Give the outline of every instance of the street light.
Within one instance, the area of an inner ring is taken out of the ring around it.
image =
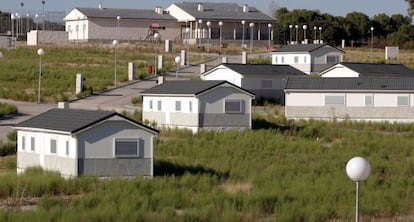
[[[289,25],[289,29],[290,33],[289,35],[290,39],[289,44],[292,44],[292,31],[293,25]]]
[[[119,40],[113,40],[112,44],[114,48],[114,86],[116,89],[117,85],[117,54],[116,49],[119,42],[117,41]]]
[[[203,20],[201,19],[198,20],[199,28],[198,36],[199,38],[199,49],[201,46],[201,42],[202,34],[201,36],[202,32],[202,26]]]
[[[295,40],[297,45],[298,41],[298,30],[299,26],[297,25],[295,25],[296,35],[296,39]]]
[[[270,22],[268,25],[268,37],[269,35],[268,42],[268,51],[270,51],[271,45],[271,31],[272,25]]]
[[[157,74],[158,65],[157,58],[158,50],[157,45],[160,38],[160,34],[159,33],[155,33],[154,35],[155,45],[155,64],[154,71],[156,76]]]
[[[38,16],[40,15],[36,14],[35,13],[36,25],[36,30],[38,30]]]
[[[302,27],[304,31],[304,43],[306,43],[306,37],[307,25],[303,25]]]
[[[359,182],[364,180],[369,176],[371,168],[369,161],[361,157],[355,157],[348,161],[348,162],[346,166],[346,172],[349,178],[355,182],[356,182],[356,214],[355,221],[358,222],[359,220]]]
[[[190,28],[188,27],[187,26],[185,30],[186,38],[186,54],[185,61],[186,65],[189,65],[189,38]]]
[[[315,26],[313,27],[314,31],[314,44],[316,42],[317,38],[317,33],[316,35],[317,31],[317,27]]]
[[[209,21],[207,21],[206,24],[208,27],[208,37],[207,41],[208,39],[207,44],[207,53],[209,53],[210,43],[211,31],[210,26],[211,28],[211,22]]]
[[[241,23],[243,27],[242,34],[242,48],[244,48],[245,33],[245,25],[246,21],[244,20],[242,20]]]
[[[2,52],[0,50],[0,58],[1,60],[4,56]]]
[[[42,23],[44,24],[42,24],[43,28],[42,29],[44,32],[45,28],[45,7],[46,1],[42,0],[44,1],[41,1],[41,2],[43,6],[43,14],[42,15],[43,19]]]
[[[179,65],[181,61],[181,57],[180,56],[176,56],[174,61],[175,61],[177,67],[176,70],[176,78],[177,80],[178,76]]]
[[[121,17],[119,15],[116,17],[117,23],[117,39],[120,40],[120,32],[119,34],[120,21]]]
[[[254,23],[250,23],[249,25],[251,29],[250,32],[251,32],[250,35],[251,33],[250,42],[250,53],[252,53],[253,45],[253,33],[255,24]]]
[[[370,28],[371,32],[371,61],[373,57],[373,39],[374,27],[372,27]]]
[[[41,48],[40,47],[37,51],[37,53],[39,56],[39,66],[38,83],[38,102],[40,105],[41,101],[41,85],[42,69],[42,57],[44,54],[45,53],[43,49]]]
[[[319,27],[320,36],[319,40],[319,44],[322,44],[322,27]]]
[[[218,21],[220,22],[218,23],[220,28],[220,33],[219,46],[220,48],[219,49],[220,55],[222,52],[222,30],[223,22],[222,21]]]

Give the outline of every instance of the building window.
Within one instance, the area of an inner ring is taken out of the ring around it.
[[[261,83],[263,89],[271,89],[272,87],[272,80],[262,80]]]
[[[189,101],[189,112],[192,112],[192,101]]]
[[[365,98],[365,106],[373,106],[373,96],[371,95],[366,95]]]
[[[181,101],[176,101],[175,104],[175,111],[181,111]]]
[[[343,96],[332,95],[329,95],[325,96],[325,105],[344,105],[345,103],[345,97]]]
[[[66,155],[69,156],[69,141],[66,141]]]
[[[400,106],[409,106],[409,97],[407,96],[398,96],[397,99],[397,105]]]
[[[153,101],[151,99],[149,102],[149,107],[151,111],[153,108]]]
[[[31,151],[35,151],[35,137],[31,137]]]
[[[281,64],[284,64],[284,56],[281,56]]]
[[[26,141],[25,136],[22,136],[22,147],[21,145],[22,150],[25,150],[25,147],[26,143],[25,145]]]
[[[294,61],[295,65],[297,63],[299,63],[299,57],[298,56],[294,56]]]
[[[242,111],[242,104],[241,100],[225,100],[225,113],[241,113]]]
[[[328,55],[327,56],[327,64],[337,64],[339,62],[339,58],[338,56]]]
[[[278,64],[278,56],[273,57],[275,58],[274,63],[277,64]]]
[[[308,57],[304,56],[304,61],[305,65],[307,62],[307,58]]]
[[[122,139],[115,139],[115,156],[118,157],[144,157],[144,146],[140,144],[142,140],[138,139],[131,139],[126,138]]]
[[[55,139],[51,139],[50,142],[50,153],[52,154],[56,154],[56,147],[57,143]]]
[[[159,107],[157,107],[160,112],[162,109],[162,102],[160,99],[157,103],[157,106]]]

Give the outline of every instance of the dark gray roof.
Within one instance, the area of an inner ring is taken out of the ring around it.
[[[124,9],[102,8],[103,9],[96,8],[75,8],[77,9],[84,14],[89,18],[111,18],[115,20],[117,16],[120,16],[122,20],[123,19],[137,19],[160,20],[176,20],[175,18],[170,15],[165,13],[163,14],[158,14],[154,11],[156,10],[134,9]]]
[[[16,128],[32,128],[52,130],[74,133],[114,116],[120,116],[155,133],[158,133],[158,131],[152,128],[137,122],[115,112],[105,111],[92,111],[88,110],[66,109],[52,109],[33,117],[14,126]]]
[[[221,64],[243,75],[255,76],[256,75],[268,75],[272,76],[276,75],[281,76],[307,76],[306,74],[299,70],[289,65],[282,65],[260,64],[236,64],[229,63],[225,64]]]
[[[379,91],[388,90],[409,90],[414,91],[414,78],[333,78],[311,77],[303,77],[301,78],[289,78],[286,85],[286,89],[307,90],[381,90]]]
[[[274,51],[279,52],[311,52],[324,47],[331,47],[339,51],[343,52],[343,51],[333,46],[326,44],[292,44],[288,45],[285,45]]]
[[[201,4],[197,2],[184,2],[182,3],[175,3],[175,5],[191,15],[197,19],[210,20],[236,20],[239,22],[242,20],[252,21],[271,22],[275,22],[275,19],[267,15],[256,8],[248,5],[249,11],[247,12],[243,12],[243,6],[235,3],[218,3],[206,2],[200,3],[204,6],[204,11],[198,11],[198,5]]]
[[[199,81],[185,80],[181,81],[177,80],[178,81],[167,81],[162,84],[156,86],[152,88],[146,90],[140,93],[140,95],[150,95],[154,94],[163,95],[197,95],[206,91],[214,88],[223,84],[228,84],[233,86],[249,94],[254,95],[254,94],[248,91],[230,83],[226,81],[218,81],[214,80],[204,81]]]
[[[375,77],[373,76],[379,77],[377,76],[386,77],[414,77],[414,70],[411,69],[404,65],[400,64],[385,64],[363,63],[344,63],[346,62],[342,63],[341,64],[356,72],[360,74],[360,77]]]

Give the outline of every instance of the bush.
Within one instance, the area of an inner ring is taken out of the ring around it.
[[[18,110],[16,106],[12,104],[2,103],[0,103],[0,117],[2,117],[6,115],[14,114],[18,112]]]

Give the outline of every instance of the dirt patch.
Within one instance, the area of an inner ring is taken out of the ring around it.
[[[223,190],[231,194],[235,194],[239,192],[244,192],[250,194],[253,189],[253,187],[252,183],[248,182],[241,183],[241,182],[239,183],[226,183],[222,185]]]

